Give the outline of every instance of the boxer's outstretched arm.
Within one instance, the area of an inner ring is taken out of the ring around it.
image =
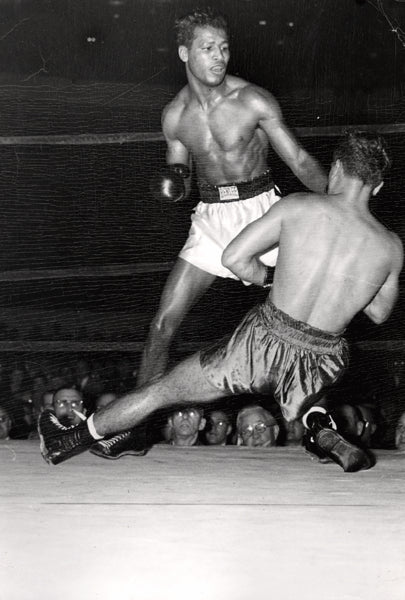
[[[300,144],[284,122],[281,110],[277,101],[270,93],[263,89],[256,86],[249,86],[246,93],[250,95],[249,101],[257,112],[259,125],[267,135],[270,142],[274,150],[287,165],[301,182],[309,189],[315,192],[321,193],[325,193],[328,180],[327,175],[317,160],[308,153]]]

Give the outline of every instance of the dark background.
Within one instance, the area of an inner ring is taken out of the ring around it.
[[[3,0],[0,4],[0,136],[1,140],[0,187],[2,230],[0,238],[0,270],[62,268],[174,260],[187,235],[190,211],[198,199],[195,193],[183,206],[160,206],[151,199],[148,190],[149,176],[165,160],[163,142],[68,146],[5,144],[10,136],[94,134],[159,131],[161,109],[185,83],[184,67],[177,57],[173,28],[174,19],[197,5],[187,0],[57,0]],[[403,196],[404,135],[399,124],[405,123],[404,78],[405,50],[401,27],[405,27],[405,4],[391,0],[381,2],[385,16],[374,2],[350,0],[222,0],[214,4],[228,16],[232,30],[230,71],[274,92],[291,129],[366,124],[398,124],[398,132],[387,136],[393,159],[393,169],[372,210],[403,238],[405,223]],[[167,272],[123,277],[2,282],[0,289],[0,336],[4,339],[101,339],[143,340]],[[198,342],[230,328],[262,292],[231,281],[218,281],[192,314],[181,334],[183,340]],[[378,329],[360,315],[348,332],[353,339],[401,339],[404,335],[402,309],[404,288],[401,280],[401,297],[392,320]],[[302,137],[302,142],[328,169],[336,137]],[[275,155],[268,156],[277,183],[285,194],[302,187]],[[106,328],[107,313],[117,322]]]

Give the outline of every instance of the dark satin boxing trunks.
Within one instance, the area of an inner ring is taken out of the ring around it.
[[[280,406],[283,416],[289,421],[298,418],[321,396],[325,389],[335,383],[343,373],[348,364],[349,355],[347,341],[339,334],[326,332],[294,319],[276,307],[268,298],[265,302],[256,306],[250,311],[234,331],[200,352],[200,363],[206,378],[212,385],[228,394],[254,393],[272,394]]]

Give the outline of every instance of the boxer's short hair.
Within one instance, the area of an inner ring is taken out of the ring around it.
[[[229,35],[229,27],[225,17],[209,8],[205,8],[201,10],[198,9],[176,20],[175,25],[176,35],[176,39],[178,46],[183,45],[187,47],[191,46],[194,36],[194,32],[197,27],[211,27],[223,30]]]
[[[359,131],[348,131],[335,150],[333,157],[334,162],[339,160],[343,167],[345,174],[351,177],[355,177],[374,188],[382,182],[385,173],[391,165],[390,159],[387,153],[386,144],[385,140],[380,136],[374,133],[363,132]]]

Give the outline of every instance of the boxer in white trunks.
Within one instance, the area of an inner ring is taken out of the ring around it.
[[[222,251],[246,225],[262,216],[279,198],[279,191],[274,185],[267,161],[269,143],[305,186],[316,192],[325,192],[327,178],[322,168],[299,144],[284,123],[278,103],[268,91],[226,73],[230,56],[228,26],[224,17],[211,12],[197,10],[176,22],[179,58],[184,62],[188,83],[164,109],[162,117],[162,126],[167,145],[166,161],[169,167],[157,176],[154,189],[171,199],[166,189],[178,191],[184,184],[184,190],[176,197],[183,197],[189,193],[192,162],[195,168],[201,201],[194,209],[189,236],[165,285],[158,310],[151,324],[138,374],[137,385],[141,385],[164,372],[167,366],[169,347],[182,321],[192,307],[212,284],[217,276],[238,279],[235,275],[221,263]],[[274,266],[277,258],[277,248],[261,257],[265,265]]]

